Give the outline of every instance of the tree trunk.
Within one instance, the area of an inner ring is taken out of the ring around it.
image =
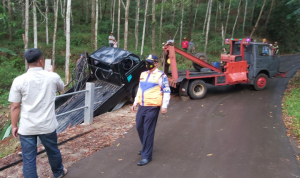
[[[212,4],[213,0],[209,0],[209,6],[208,4],[209,8],[209,11],[207,23],[206,28],[206,35],[205,46],[204,53],[208,52],[207,51],[208,37],[210,25],[211,14]]]
[[[175,13],[176,9],[175,2],[174,4],[173,0],[172,1],[172,5],[173,9],[172,16],[172,23],[174,26]]]
[[[231,4],[231,0],[230,0],[228,10],[227,18],[224,32],[225,36],[227,33],[227,28],[229,19]]]
[[[243,24],[243,34],[245,34],[245,25],[247,13],[247,10],[248,0],[246,0],[245,5],[244,19]]]
[[[232,31],[232,37],[233,39],[235,29],[237,22],[240,12],[241,1],[243,0],[240,0],[238,7],[237,15],[236,18]]]
[[[145,33],[146,26],[147,16],[148,4],[148,0],[146,0],[145,5],[145,11],[144,18],[143,33],[142,38],[141,51],[141,55],[143,55],[143,49],[144,45]]]
[[[113,10],[114,6],[113,8],[114,0],[110,0],[111,2],[110,6],[111,4],[110,11],[110,19],[112,22],[113,16]]]
[[[152,54],[155,54],[155,28],[156,22],[155,13],[155,9],[156,5],[155,0],[152,0]]]
[[[97,46],[98,42],[97,38],[98,32],[98,13],[99,5],[98,7],[99,3],[98,5],[98,0],[95,0],[95,6],[96,8],[95,17],[96,15],[95,20],[95,35],[94,33],[95,37],[95,45],[94,43],[95,47],[95,52],[98,48],[98,44]]]
[[[12,42],[13,38],[12,23],[12,15],[11,8],[11,4],[10,0],[7,0],[8,5],[8,9],[9,23],[9,41]]]
[[[89,0],[86,0],[86,23],[89,23]]]
[[[204,34],[205,29],[207,20],[207,18],[209,10],[209,6],[210,0],[209,0],[207,4],[207,9],[205,19],[203,26],[203,30],[202,34]]]
[[[182,35],[183,24],[184,12],[184,0],[181,1],[181,6],[182,13],[181,16],[182,14],[181,18],[180,29],[180,43],[181,45]]]
[[[120,19],[121,5],[121,0],[117,1],[119,2],[118,7],[118,26],[117,39],[119,46],[118,46],[120,49]]]
[[[70,20],[71,4],[71,0],[67,0],[67,4],[66,19],[66,51],[65,68],[65,83],[68,84],[69,82],[69,69],[70,53]]]
[[[267,0],[264,0],[263,4],[261,8],[259,16],[253,29],[250,35],[250,37],[251,39],[258,25],[263,11],[266,1]]]
[[[46,22],[46,44],[48,45],[49,44],[48,29],[48,0],[45,0],[45,10],[46,8],[45,14],[46,20],[45,18]]]
[[[63,19],[64,23],[64,34],[66,37],[66,13],[65,15],[66,9],[66,0],[60,0],[61,10],[61,15]]]
[[[256,1],[257,0],[253,0],[253,6],[252,10],[251,21],[250,22],[252,27],[252,25],[254,14],[255,7]]]
[[[124,50],[127,50],[128,34],[128,20],[129,12],[130,0],[127,0],[125,12],[125,23],[124,38]]]
[[[99,6],[100,17],[100,21],[102,21],[103,16],[102,11],[102,0],[100,0],[99,4],[100,8]]]
[[[222,47],[223,47],[225,39],[224,28],[224,19],[222,15],[222,12],[221,3],[219,3],[219,13],[221,20],[220,18],[221,22],[221,28],[222,32],[221,30],[222,40]],[[224,6],[225,8],[225,3],[224,3],[223,7],[223,11],[225,9]]]
[[[270,10],[266,21],[264,29],[265,28],[266,28],[269,21],[270,16],[273,8],[274,2],[276,0],[272,0]]]
[[[115,12],[114,14],[115,10],[115,1],[117,0],[113,0],[113,4],[112,17],[112,33],[114,30],[114,16]]]
[[[94,43],[93,43],[95,39],[95,0],[92,0],[92,1],[91,5],[92,3],[91,10],[92,8],[91,13],[91,32],[92,30],[91,39],[91,47],[94,48]]]
[[[217,2],[217,8],[215,22],[215,32],[217,28],[217,22],[219,10],[218,12],[219,9],[218,9],[220,2]]]
[[[161,43],[161,39],[162,31],[162,27],[163,13],[163,9],[165,1],[166,0],[162,0],[161,9],[160,25],[159,39],[159,46]]]
[[[58,10],[58,6],[59,0],[54,0],[55,3],[54,7],[55,5],[54,9],[55,7],[54,16],[54,25],[53,40],[53,45],[52,54],[53,68],[55,68],[55,52],[56,40],[57,26]]]
[[[37,23],[36,8],[36,0],[33,0],[33,20],[34,34],[34,48],[37,48],[38,46],[38,41],[37,37],[38,39],[37,34]]]
[[[29,24],[29,0],[25,0],[25,34],[23,39],[24,43],[24,53],[28,48],[28,40]],[[28,64],[26,60],[25,61],[25,70],[26,72],[28,68]]]
[[[197,2],[197,6],[194,19],[193,28],[194,29],[195,29],[195,25],[197,14],[198,9],[200,2],[199,4],[199,0]]]
[[[22,28],[26,27],[25,26],[25,7],[24,0],[19,0],[20,6],[21,4],[22,16]]]
[[[107,15],[106,14],[106,10],[107,0],[105,0],[104,7],[104,9],[103,16]]]
[[[6,0],[2,0],[2,5],[5,10],[5,4]]]
[[[188,30],[188,40],[191,40],[192,32],[192,25],[193,11],[193,6],[194,6],[193,2],[190,2],[190,6],[189,19],[189,23],[188,27],[189,25]]]
[[[138,48],[138,43],[139,29],[139,16],[140,4],[140,0],[136,0],[137,6],[136,18],[135,25],[135,48],[136,52]]]

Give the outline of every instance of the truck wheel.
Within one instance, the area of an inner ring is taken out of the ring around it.
[[[257,75],[257,76],[254,82],[254,86],[255,90],[260,91],[260,90],[264,90],[266,88],[268,81],[268,77],[267,75],[262,73],[262,74]]]
[[[206,94],[207,90],[207,87],[206,83],[202,80],[195,80],[191,82],[189,86],[189,96],[193,99],[199,99],[203,98]]]
[[[197,57],[197,58],[202,60],[206,62],[207,62],[208,59],[205,53],[198,53],[193,56]],[[195,63],[193,63],[193,67],[198,71],[201,71],[201,69],[204,68]]]

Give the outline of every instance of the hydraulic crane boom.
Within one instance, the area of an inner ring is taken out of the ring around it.
[[[208,68],[216,72],[221,72],[221,70],[196,57],[179,49],[174,46],[169,45],[165,45],[163,49],[164,51],[168,52],[171,63],[172,78],[175,82],[178,78],[178,73],[176,60],[176,56],[175,52],[176,52],[189,60],[203,67]]]

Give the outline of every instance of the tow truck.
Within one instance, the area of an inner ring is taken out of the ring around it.
[[[210,84],[215,86],[232,85],[247,83],[253,85],[256,91],[263,90],[267,87],[269,78],[278,76],[285,77],[285,72],[279,72],[280,63],[279,59],[272,49],[266,43],[257,43],[248,38],[240,39],[231,39],[226,39],[224,43],[230,46],[230,53],[221,55],[221,64],[219,68],[212,65],[194,56],[179,49],[172,45],[167,44],[163,46],[164,55],[163,58],[163,70],[168,76],[169,83],[170,87],[180,90],[179,91],[180,96],[188,96],[193,99],[199,99],[204,98],[207,92],[207,85]],[[188,70],[178,71],[176,57],[176,53],[178,53],[198,66],[197,69],[194,64],[195,70]],[[169,72],[169,68],[171,68],[171,72]]]

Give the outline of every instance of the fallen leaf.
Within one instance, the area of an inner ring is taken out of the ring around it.
[[[116,145],[119,146],[121,144],[119,143]]]
[[[207,156],[212,156],[214,154],[207,154]]]
[[[277,107],[277,105],[274,105],[274,107]]]
[[[118,159],[118,161],[122,161],[124,159]]]
[[[203,108],[203,105],[202,106]]]
[[[274,117],[272,116],[270,115],[270,117]]]
[[[222,104],[221,104],[219,105],[224,105]]]
[[[272,113],[271,111],[270,113]]]

